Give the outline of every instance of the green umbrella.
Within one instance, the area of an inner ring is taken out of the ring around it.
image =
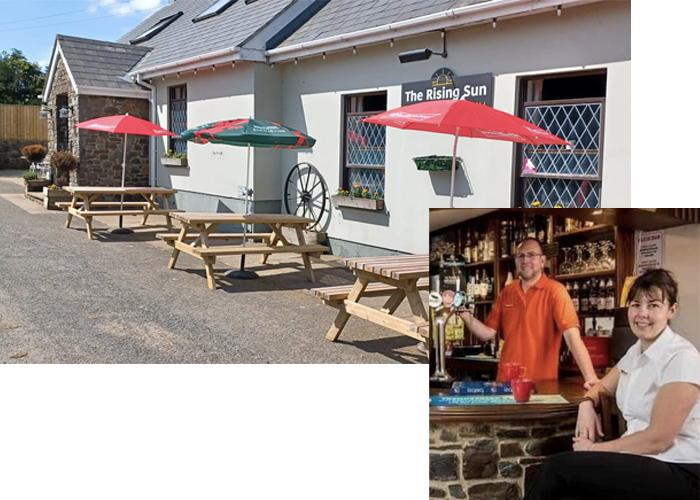
[[[182,133],[181,137],[189,141],[199,144],[205,144],[209,143],[248,147],[246,174],[246,195],[245,214],[249,214],[249,201],[252,190],[248,187],[250,172],[250,147],[256,147],[289,149],[310,148],[316,143],[315,139],[298,131],[274,122],[249,118],[228,120],[211,123],[189,129]],[[229,272],[228,276],[238,278],[254,278],[258,276],[253,273],[244,271],[245,255],[241,259],[241,270],[233,273]],[[244,223],[244,231],[243,244],[246,244],[246,228]]]

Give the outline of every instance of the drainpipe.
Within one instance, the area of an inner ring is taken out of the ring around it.
[[[157,187],[157,172],[156,149],[156,136],[150,136],[149,139],[150,143],[149,152],[149,180],[151,187]],[[136,72],[136,83],[150,90],[149,103],[150,103],[149,120],[153,123],[155,123],[156,113],[156,87],[141,80],[141,74]]]

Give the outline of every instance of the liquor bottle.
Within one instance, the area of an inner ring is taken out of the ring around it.
[[[495,245],[496,234],[492,231],[487,234],[489,235],[488,242],[488,259],[486,260],[493,261],[494,261],[496,256]]]
[[[615,289],[614,282],[611,276],[608,280],[606,285],[608,292],[606,300],[606,309],[611,316],[614,312],[615,306]]]
[[[565,285],[565,288],[569,296],[573,298],[573,292],[571,282],[567,281]]]
[[[574,304],[575,309],[577,313],[580,312],[580,290],[578,282],[576,281],[573,286],[572,291],[572,300]]]
[[[482,252],[484,247],[479,236],[479,231],[474,231],[474,240],[472,248],[472,262],[481,262],[481,258]]]
[[[599,313],[611,313],[607,307],[608,289],[607,284],[604,278],[601,278],[599,282],[598,304],[597,307]]]
[[[598,310],[598,283],[596,278],[592,278],[589,283],[590,283],[589,290],[589,311],[594,317]]]
[[[486,270],[484,270],[486,269],[482,270],[482,277],[480,283],[480,300],[485,301],[483,300],[487,300],[488,290],[488,280]]]
[[[538,240],[543,245],[547,243],[546,236],[546,222],[545,217],[540,215],[536,215],[535,218],[536,232],[536,236]]]
[[[526,238],[527,237],[536,238],[537,233],[536,232],[535,217],[531,217],[527,224]]]
[[[590,309],[589,308],[590,303],[589,302],[589,289],[588,282],[584,281],[581,286],[580,295],[580,309],[582,313],[588,313]]]
[[[494,286],[493,282],[494,278],[489,276],[488,281],[487,300],[493,300],[494,298],[494,294],[493,296],[494,290]]]
[[[501,224],[500,235],[500,257],[505,258],[509,257],[510,253],[510,245],[509,236],[508,221],[504,219]]]
[[[473,304],[476,300],[476,280],[474,275],[469,275],[468,278],[466,290],[467,298],[467,304]]]
[[[510,255],[513,256],[516,254],[516,248],[518,237],[517,239],[516,226],[516,221],[512,219],[509,223],[509,229],[510,251]]]
[[[464,258],[465,264],[467,264],[471,263],[471,231],[467,230],[466,233],[466,243],[465,243],[463,256]]]

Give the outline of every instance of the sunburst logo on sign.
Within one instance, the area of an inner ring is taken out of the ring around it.
[[[450,69],[446,68],[441,68],[434,72],[431,79],[431,83],[433,87],[444,86],[454,86],[454,74]]]

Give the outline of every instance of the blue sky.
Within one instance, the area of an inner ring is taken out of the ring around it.
[[[15,49],[20,50],[30,62],[37,62],[43,66],[49,63],[56,35],[60,34],[100,40],[115,41],[159,8],[168,4],[166,0],[0,0],[0,52]]]

